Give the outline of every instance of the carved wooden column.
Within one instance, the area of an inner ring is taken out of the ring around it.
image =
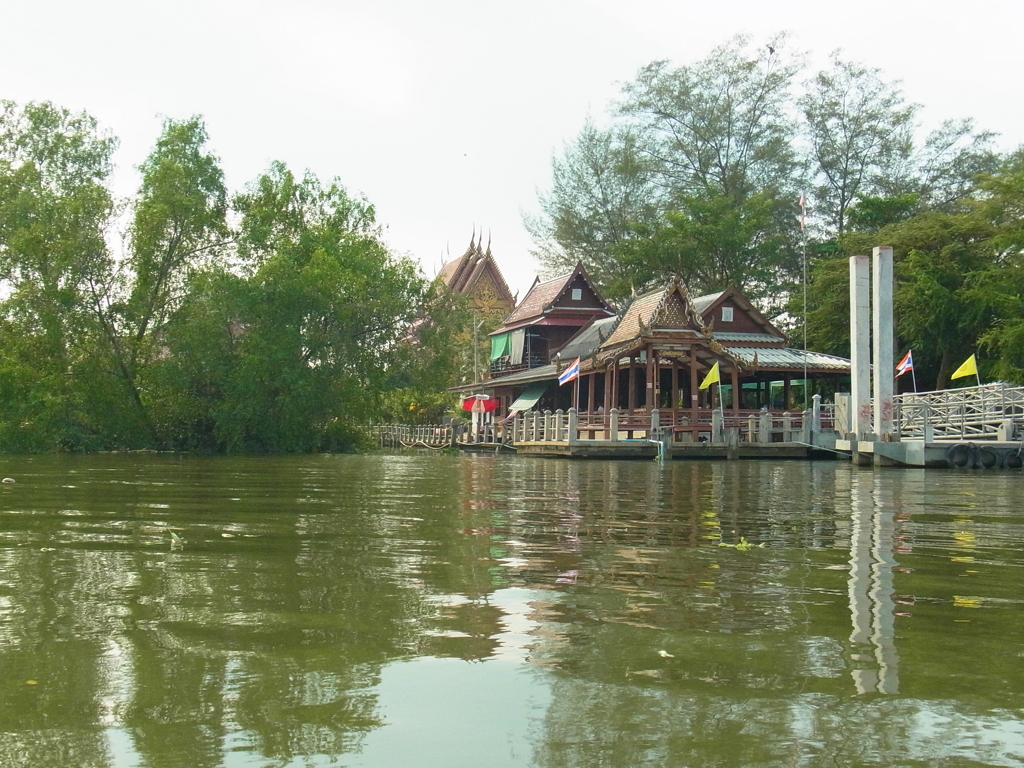
[[[629,360],[628,379],[628,399],[627,403],[629,415],[632,414],[636,407],[636,355],[631,353]]]

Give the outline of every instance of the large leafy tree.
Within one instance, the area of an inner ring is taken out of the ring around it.
[[[661,60],[644,67],[624,89],[617,111],[619,123],[603,133],[588,125],[576,143],[555,164],[553,191],[541,198],[542,216],[530,224],[546,266],[564,268],[578,256],[611,299],[623,299],[675,273],[708,289],[725,287],[712,281],[727,280],[762,295],[766,285],[787,284],[797,263],[795,206],[802,162],[792,144],[798,128],[791,111],[790,86],[800,63],[785,51],[785,39],[780,36],[759,47],[743,36],[734,39],[695,64],[675,67]]]
[[[906,104],[898,88],[882,79],[879,70],[842,60],[838,54],[833,54],[832,68],[818,73],[807,85],[807,91],[799,101],[817,173],[815,192],[818,218],[828,232],[839,235],[845,231],[850,207],[861,197],[877,194],[884,180],[899,174],[906,167],[913,150],[913,121],[917,107]]]
[[[569,272],[581,260],[591,277],[615,294],[633,278],[628,269],[614,255],[620,244],[634,236],[634,226],[654,226],[663,207],[659,188],[655,185],[649,160],[643,156],[634,131],[618,127],[602,130],[589,120],[576,139],[552,163],[552,189],[540,197],[541,215],[527,217],[525,223],[537,245],[535,253],[550,274]]]
[[[755,193],[789,186],[801,163],[792,142],[798,125],[789,112],[790,86],[799,69],[799,62],[786,55],[784,38],[779,36],[756,48],[749,37],[738,36],[694,65],[672,67],[667,61],[657,61],[641,69],[634,81],[626,85],[619,111],[642,132],[641,145],[663,187],[673,195],[724,196],[740,202]]]
[[[14,104],[0,103],[0,280],[4,286],[0,308],[0,394],[4,402],[0,439],[7,448],[76,448],[94,445],[97,428],[89,409],[109,400],[104,392],[86,397],[94,378],[91,341],[96,327],[85,298],[92,284],[105,281],[113,266],[104,235],[116,207],[106,185],[117,140],[100,129],[95,119],[85,113],[75,114],[48,103]]]
[[[436,377],[430,385],[444,388],[446,346],[433,340],[423,316],[429,300],[437,301],[411,261],[393,256],[382,243],[371,205],[349,195],[339,183],[324,185],[312,174],[299,179],[281,164],[275,164],[234,201],[242,217],[238,239],[242,264],[238,275],[220,267],[199,274],[191,281],[188,297],[167,325],[168,352],[158,365],[167,390],[185,403],[165,410],[162,416],[181,445],[193,441],[206,450],[263,452],[348,449],[357,441],[358,428],[379,413],[383,392],[403,384],[398,374],[416,361]]]
[[[665,214],[664,223],[655,227],[634,229],[635,237],[622,243],[617,250],[617,255],[635,285],[645,286],[671,275],[680,275],[692,291],[705,294],[733,284],[754,296],[765,297],[773,291],[780,274],[789,267],[792,251],[788,238],[780,234],[773,220],[777,210],[776,202],[769,194],[754,194],[740,202],[721,196],[683,198],[676,209]]]
[[[208,135],[200,118],[196,117],[181,121],[167,120],[152,152],[139,168],[142,178],[138,195],[133,204],[128,253],[117,272],[91,286],[91,308],[102,330],[103,344],[99,352],[124,396],[128,411],[124,418],[134,424],[139,435],[125,438],[134,441],[143,439],[152,447],[163,447],[169,439],[152,417],[153,397],[146,394],[149,389],[148,372],[166,351],[166,323],[184,299],[191,274],[219,259],[230,236],[226,225],[227,196],[218,159],[207,149]]]
[[[894,298],[897,336],[901,348],[913,348],[918,382],[926,387],[945,388],[954,369],[971,354],[978,353],[983,376],[1024,383],[1024,360],[1019,343],[1024,336],[1024,262],[1021,255],[1024,248],[1024,173],[1018,160],[1013,158],[996,174],[980,177],[970,198],[962,200],[954,210],[928,209],[891,223],[876,231],[852,232],[841,242],[846,252],[868,252],[875,243],[893,245],[897,286]],[[809,337],[812,347],[840,354],[849,353],[847,259],[824,259],[816,265],[810,290]]]

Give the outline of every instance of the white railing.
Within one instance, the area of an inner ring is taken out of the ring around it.
[[[978,387],[903,394],[894,396],[894,422],[896,432],[904,439],[947,440],[1011,440],[1024,429],[1024,388],[998,383]]]
[[[382,447],[419,447],[440,448],[454,445],[455,432],[451,424],[414,425],[388,424],[390,425],[376,425],[377,437]]]

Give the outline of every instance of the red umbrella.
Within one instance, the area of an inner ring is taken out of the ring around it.
[[[463,400],[462,405],[463,410],[473,413],[485,413],[493,411],[497,409],[499,403],[497,399],[489,395],[477,394],[469,397]]]

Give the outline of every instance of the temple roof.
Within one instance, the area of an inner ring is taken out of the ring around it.
[[[466,252],[461,256],[445,264],[438,276],[447,287],[456,293],[471,294],[478,283],[485,274],[490,274],[498,299],[511,307],[515,302],[505,280],[492,255],[489,242],[485,251],[482,247],[482,232],[478,242],[474,233]]]
[[[654,328],[663,326],[685,331],[699,338],[710,338],[711,334],[686,291],[685,285],[680,280],[672,280],[667,286],[636,297],[626,311],[615,330],[601,346],[601,350],[608,350],[638,340],[643,336],[648,336]],[[700,300],[717,298],[719,293]],[[707,306],[711,305],[712,301],[708,301]]]

